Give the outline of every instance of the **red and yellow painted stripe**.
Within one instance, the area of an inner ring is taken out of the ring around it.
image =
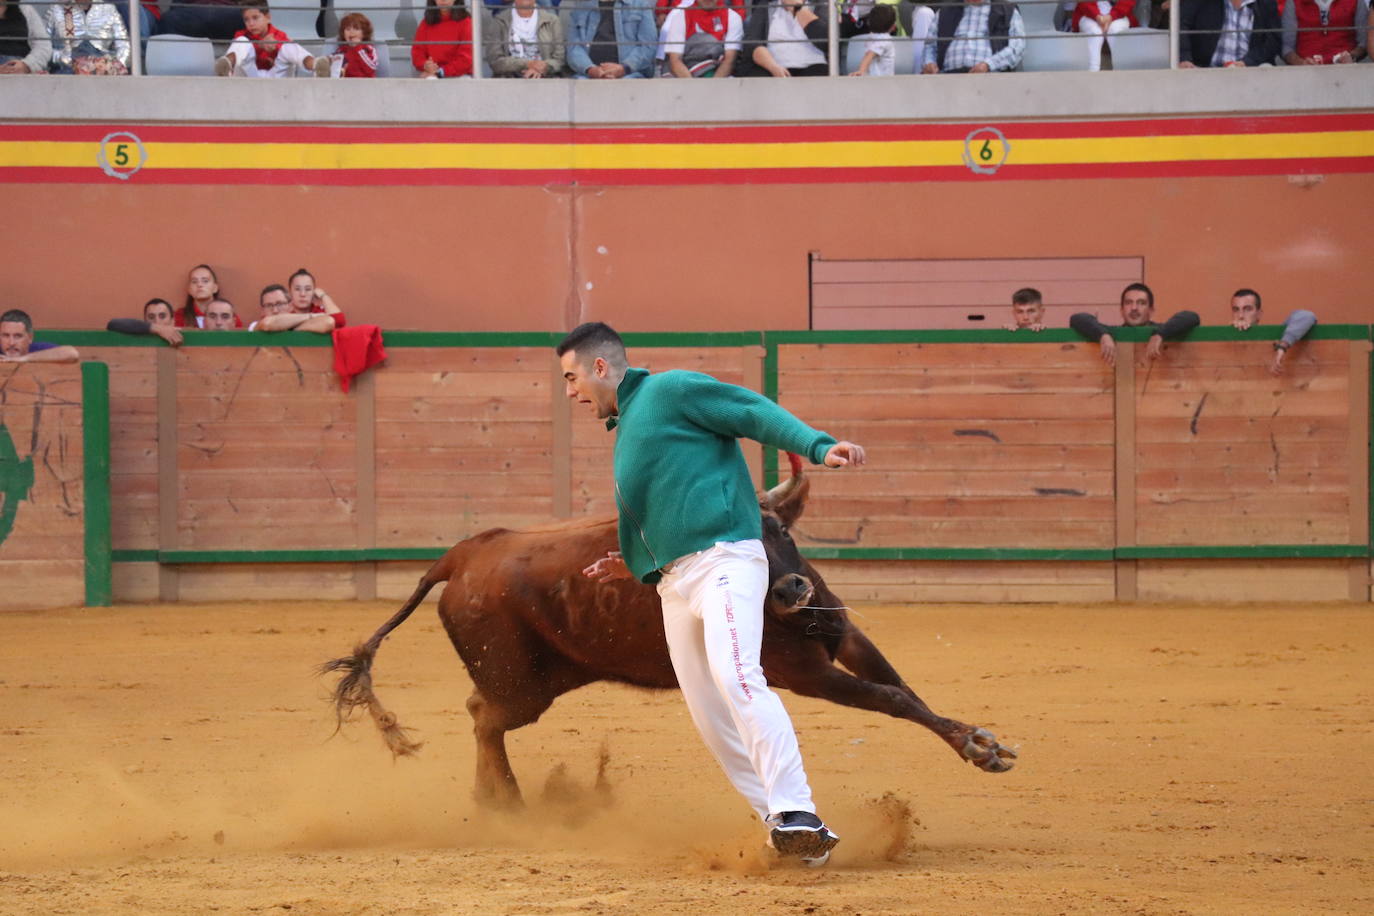
[[[1212,176],[1374,171],[1374,114],[1051,122],[612,128],[550,127],[364,127],[112,125],[0,125],[0,182],[88,183],[126,180],[128,184],[505,185],[663,185],[721,183],[829,183],[1014,180],[1101,177]],[[975,172],[965,161],[980,154],[996,171]]]

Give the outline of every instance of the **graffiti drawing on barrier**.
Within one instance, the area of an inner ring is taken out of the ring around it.
[[[0,423],[0,544],[4,543],[13,529],[20,501],[27,499],[34,484],[34,469],[32,456],[21,461],[7,427]]]

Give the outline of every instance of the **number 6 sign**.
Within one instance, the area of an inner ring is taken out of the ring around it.
[[[989,175],[994,174],[1007,161],[1010,151],[1010,144],[999,129],[992,127],[984,127],[975,130],[968,134],[964,143],[963,159],[966,166],[975,173]]]
[[[116,132],[108,135],[100,141],[97,162],[106,175],[121,180],[127,180],[141,169],[146,161],[146,151],[141,141],[136,135],[126,132]]]

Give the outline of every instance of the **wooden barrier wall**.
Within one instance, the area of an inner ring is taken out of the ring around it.
[[[860,473],[815,471],[809,510],[793,533],[849,601],[1027,601],[1369,599],[1369,328],[1333,325],[1292,349],[1284,375],[1268,374],[1269,342],[1207,327],[1149,364],[1139,331],[1123,332],[1115,369],[1100,361],[1099,349],[1062,330],[1027,338],[996,332],[672,335],[630,337],[632,362],[656,370],[686,367],[764,392],[814,425],[868,446],[872,464]],[[567,402],[550,335],[387,334],[389,361],[341,392],[326,339],[301,336],[267,348],[248,334],[216,336],[226,347],[191,341],[179,350],[102,333],[70,332],[84,357],[109,363],[115,597],[126,600],[405,596],[431,559],[455,541],[490,527],[531,525],[558,517],[614,514],[609,435],[604,424]],[[746,448],[760,485],[775,479],[777,455]],[[43,548],[35,541],[15,549],[31,560]],[[10,393],[5,416],[20,414]]]
[[[86,598],[84,452],[81,370],[78,366],[0,363],[0,610],[44,608],[82,604]]]

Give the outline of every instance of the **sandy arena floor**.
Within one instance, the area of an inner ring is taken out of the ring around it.
[[[472,760],[466,677],[430,609],[423,609],[382,648],[375,671],[379,697],[428,742],[420,758],[393,763],[369,721],[359,721],[331,741],[332,718],[311,666],[348,649],[394,611],[393,604],[287,603],[158,607],[0,615],[0,914],[362,914],[965,913],[1294,914],[1374,912],[1374,791],[1371,781],[1374,610],[1366,607],[863,607],[860,623],[935,710],[988,727],[1022,750],[1020,766],[1004,776],[979,773],[916,725],[787,695],[822,811],[844,839],[828,869],[781,867],[763,855],[761,832],[698,742],[677,695],[598,685],[565,697],[536,725],[512,734],[510,751],[530,805],[522,815],[486,814],[471,802]],[[609,792],[593,787],[603,744]]]

